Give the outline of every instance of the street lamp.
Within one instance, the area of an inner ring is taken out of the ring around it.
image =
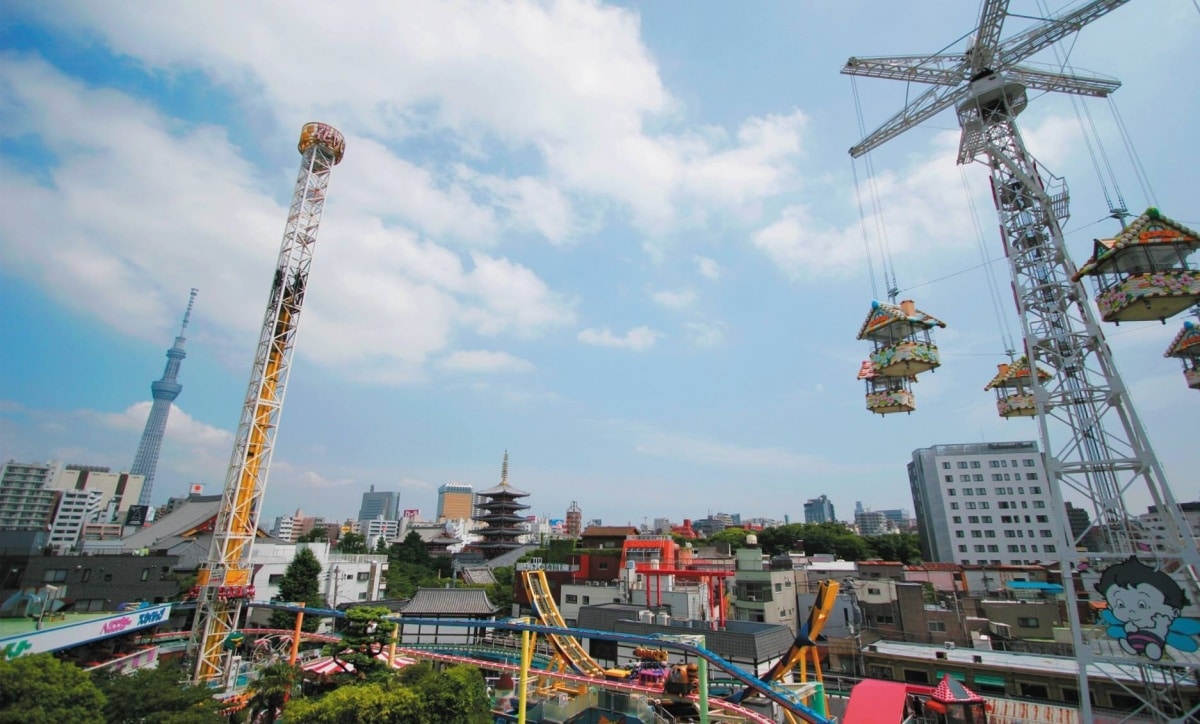
[[[41,607],[36,624],[36,630],[41,630],[47,605],[52,595],[57,598],[58,587],[51,585],[47,585],[43,587],[44,592],[41,603]]]

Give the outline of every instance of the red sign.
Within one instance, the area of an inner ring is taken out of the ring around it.
[[[419,509],[407,509],[403,511],[403,517],[415,519],[419,518]]]

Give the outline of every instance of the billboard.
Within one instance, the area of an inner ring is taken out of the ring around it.
[[[145,526],[148,514],[149,507],[144,505],[132,505],[128,508],[124,526],[140,527]]]
[[[203,495],[204,491],[204,484],[194,483],[189,486],[189,496],[194,496]]]
[[[21,656],[53,651],[143,628],[151,627],[166,622],[170,615],[171,603],[129,611],[69,625],[43,629],[39,631],[0,638],[0,647],[4,652],[4,659],[10,660]]]
[[[404,509],[402,516],[404,518],[419,519],[420,515],[419,509]]]

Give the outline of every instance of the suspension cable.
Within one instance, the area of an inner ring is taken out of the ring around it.
[[[855,190],[855,195],[860,217],[860,227],[862,232],[873,299],[879,298],[875,275],[872,249],[870,244],[865,211],[862,202],[858,177],[856,159],[851,157],[852,170]]]
[[[1115,120],[1124,146],[1131,159],[1135,172],[1135,176],[1145,196],[1152,206],[1158,206],[1157,198],[1139,155],[1134,147],[1131,137],[1117,107],[1115,100],[1110,95],[1108,99],[1110,108]]]
[[[875,219],[877,238],[880,244],[885,285],[889,300],[894,301],[896,296],[899,292],[893,259],[890,249],[890,243],[885,225],[883,221],[883,210],[871,153],[865,154],[865,161],[870,193],[870,199]],[[860,136],[865,137],[866,133],[860,95],[858,91],[856,77],[851,75],[852,90],[855,103],[856,113]]]
[[[976,237],[977,246],[985,273],[990,298],[999,331],[1007,353],[1012,361],[1015,355],[1016,346],[1012,334],[1002,310],[1001,298],[994,268],[988,259],[987,250],[982,228],[975,205],[972,199],[964,166],[959,166],[961,184],[963,189],[965,200],[969,209]]]

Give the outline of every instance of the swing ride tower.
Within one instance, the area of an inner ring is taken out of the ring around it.
[[[1080,613],[1089,597],[1097,601],[1098,572],[1134,557],[1174,579],[1192,604],[1200,604],[1200,553],[1137,415],[1094,312],[1064,243],[1062,227],[1069,213],[1066,184],[1043,169],[1027,151],[1015,120],[1027,104],[1027,89],[1105,98],[1120,85],[1115,80],[1066,72],[1049,72],[1020,63],[1124,4],[1128,0],[1097,0],[1039,21],[1014,36],[1000,39],[1009,0],[983,0],[978,28],[966,52],[848,59],[843,74],[924,83],[932,86],[849,151],[855,159],[950,107],[955,109],[962,131],[957,163],[982,162],[988,169],[1022,330],[1027,364],[1033,369],[1045,368],[1049,375],[1031,374],[1028,380],[1063,539],[1072,542],[1058,551],[1078,672],[1080,721],[1093,721],[1088,679],[1109,679],[1142,703],[1135,715],[1159,721],[1196,721],[1200,706],[1179,692],[1195,685],[1200,674],[1200,655],[1193,651],[1155,657],[1129,648],[1122,630],[1117,638],[1084,635],[1091,623]],[[1082,542],[1070,533],[1063,507],[1067,497],[1085,502],[1103,539],[1098,551],[1076,552]],[[1127,499],[1149,500],[1164,518],[1165,539],[1152,548],[1138,542]]]
[[[302,129],[298,149],[302,157],[255,356],[207,561],[198,568],[195,590],[198,605],[188,650],[194,658],[193,683],[222,687],[228,674],[226,645],[232,643],[244,602],[254,596],[250,554],[258,523],[294,349],[294,344],[331,170],[341,160],[346,146],[341,132],[323,123],[307,123]]]

